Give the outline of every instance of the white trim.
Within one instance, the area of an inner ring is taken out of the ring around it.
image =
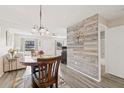
[[[4,73],[4,72],[0,74],[0,77],[2,77]]]
[[[99,14],[98,17],[98,73],[99,77],[98,75],[98,81],[101,81],[101,42],[100,29],[99,30],[100,25]]]
[[[90,78],[91,79],[96,80],[94,81],[100,82],[102,80],[98,80],[92,77],[91,77],[88,75],[77,70],[67,65],[67,67],[81,74]]]
[[[100,26],[104,27],[105,33],[105,40],[104,38],[105,46],[104,44],[105,51],[104,49],[105,53],[104,63],[105,62],[103,65],[102,63],[100,64],[105,66],[105,73],[108,73],[107,68],[107,67],[106,54],[107,56],[106,52],[107,54],[106,49],[106,44],[107,46],[106,41],[106,34],[108,30],[108,27],[105,25],[101,23],[99,23],[99,27]],[[101,54],[100,53],[100,55],[101,55]],[[102,60],[103,60],[103,59],[102,58]],[[101,63],[101,60],[100,61]]]

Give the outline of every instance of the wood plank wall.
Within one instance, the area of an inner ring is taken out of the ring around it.
[[[67,28],[67,55],[68,53],[67,58],[68,66],[80,72],[86,74],[84,75],[88,75],[88,76],[97,80],[99,80],[99,71],[98,54],[98,15],[93,15],[95,16],[92,16],[74,25]]]

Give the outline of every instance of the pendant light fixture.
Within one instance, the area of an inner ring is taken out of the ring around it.
[[[39,13],[40,17],[40,23],[38,27],[38,25],[34,25],[32,29],[33,32],[35,33],[35,32],[40,34],[42,36],[47,36],[51,33],[49,32],[47,27],[43,26],[42,21],[42,9],[43,11],[41,4],[40,6],[40,15]]]

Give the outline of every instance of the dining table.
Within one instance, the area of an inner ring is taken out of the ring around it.
[[[38,58],[43,59],[47,59],[56,57],[58,56],[52,55],[44,55],[40,56],[33,56],[35,57],[29,56],[25,56],[21,59],[20,63],[21,63],[26,66],[36,66],[37,64],[37,60]]]
[[[26,66],[31,66],[31,75],[33,75],[33,67],[38,65],[37,60],[38,58],[43,59],[47,59],[57,57],[57,54],[56,56],[54,55],[44,55],[40,56],[33,56],[35,57],[29,56],[25,56],[21,59],[20,63],[21,63]],[[33,82],[32,84],[33,87]],[[33,77],[32,80],[33,81]],[[58,54],[58,56],[59,56],[59,55]]]

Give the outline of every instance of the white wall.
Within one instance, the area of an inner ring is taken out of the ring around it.
[[[114,75],[124,78],[124,69],[123,71],[124,67],[124,26],[119,26],[121,27],[117,27],[109,29],[106,33],[106,49],[105,47],[106,51],[106,60],[107,68],[107,72]]]
[[[36,49],[40,50],[40,49],[44,50],[45,53],[49,55],[55,55],[55,38],[51,37],[39,37],[27,35],[15,34],[15,42],[14,47],[20,49],[18,50],[23,50],[24,52],[24,46],[23,42],[26,40],[35,40],[37,44],[36,46],[38,47]]]
[[[0,39],[1,44],[0,47],[0,56],[4,55],[7,51],[5,50],[7,50],[6,43],[6,31],[4,27],[1,27],[1,31],[0,36],[1,34]]]
[[[9,47],[6,46],[6,30],[4,26],[1,26],[0,29],[0,76],[2,76],[3,72],[3,60],[2,56],[7,53],[7,51]]]
[[[99,25],[100,35],[100,42],[101,44],[100,48],[101,46],[100,50],[101,48],[100,55],[101,53],[101,57],[100,61],[101,65],[106,65],[105,56],[106,56],[105,53],[105,48],[106,36],[104,34],[105,32],[106,34],[107,28],[108,30],[107,26],[104,25],[100,23]],[[103,32],[104,32],[104,33],[103,33]]]
[[[0,40],[1,43],[0,48],[0,56],[2,56],[8,52],[8,49],[13,47],[14,45],[14,33],[12,32],[10,32],[9,28],[7,28],[3,26],[1,26]],[[6,31],[8,31],[12,34],[10,34],[11,36],[9,37],[12,37],[11,45],[6,45]]]
[[[11,32],[12,31],[11,28],[22,29],[24,31],[29,30],[26,28],[28,27],[22,24],[18,24],[13,22],[0,19],[0,26],[1,30],[0,31],[3,33],[0,33],[0,40],[1,44],[0,49],[0,56],[5,55],[3,54],[7,53],[8,49],[13,46],[8,46],[7,48],[6,43],[6,30],[9,30]],[[14,41],[13,40],[13,42],[14,42]]]
[[[40,42],[40,48],[38,49],[42,49],[45,53],[47,55],[55,55],[55,39],[52,37],[41,37]]]

